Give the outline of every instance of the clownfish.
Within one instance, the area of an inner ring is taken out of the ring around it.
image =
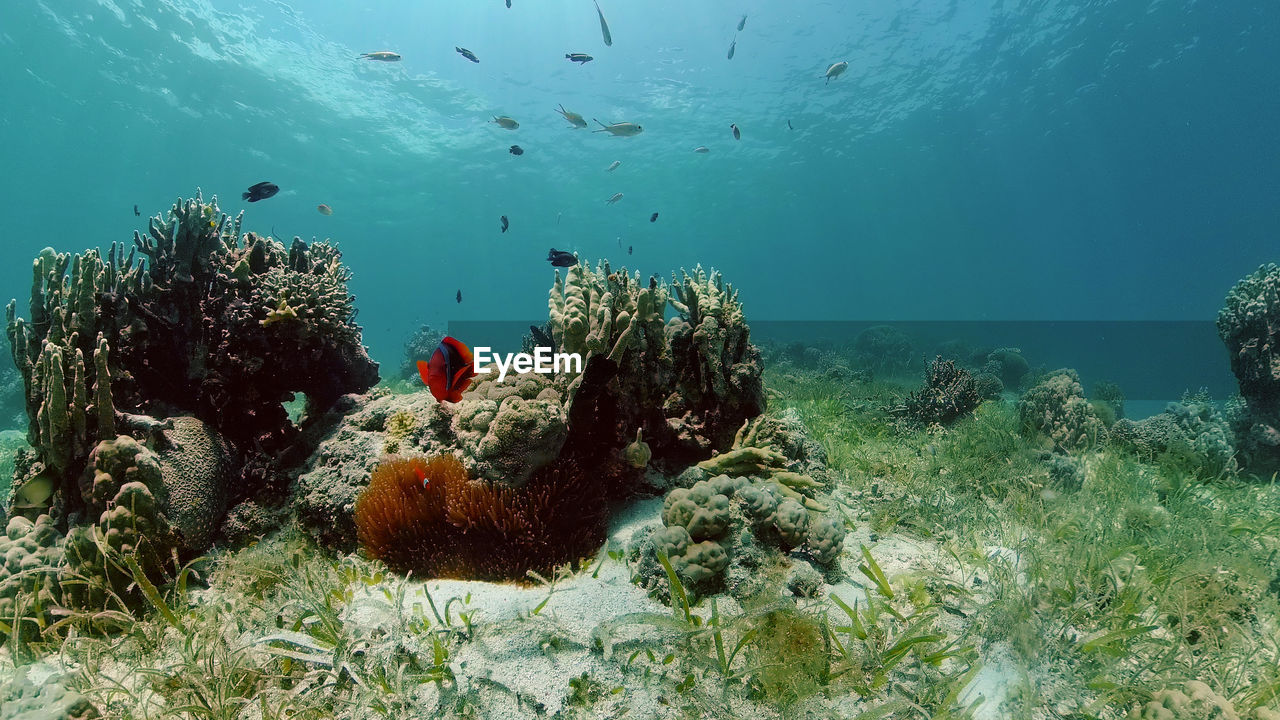
[[[453,337],[444,337],[429,361],[418,361],[417,366],[423,382],[429,387],[432,394],[438,401],[455,403],[460,401],[475,375],[472,351],[465,345]]]

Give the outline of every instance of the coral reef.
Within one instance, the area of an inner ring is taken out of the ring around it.
[[[940,355],[926,368],[924,385],[921,390],[910,393],[902,404],[891,408],[892,413],[913,423],[926,424],[947,424],[973,411],[982,400],[973,377],[968,371],[956,366],[953,360],[945,360]]]
[[[1232,372],[1236,376],[1242,401],[1234,411],[1232,421],[1242,464],[1252,470],[1264,474],[1280,468],[1280,266],[1268,264],[1242,279],[1229,291],[1215,321],[1218,332],[1228,351]]]
[[[982,371],[999,377],[1004,386],[1010,388],[1018,388],[1023,380],[1030,372],[1030,366],[1019,348],[1006,347],[993,350],[987,356]]]
[[[1230,425],[1205,391],[1193,394],[1187,393],[1180,402],[1169,402],[1163,412],[1140,421],[1120,419],[1111,427],[1109,435],[1113,442],[1133,449],[1148,459],[1167,454],[1176,454],[1198,474],[1212,477],[1224,472],[1234,472],[1236,468],[1234,438]]]
[[[399,370],[399,377],[412,384],[420,381],[417,366],[418,361],[427,360],[431,357],[445,336],[442,332],[432,329],[429,325],[423,324],[408,337],[403,346],[403,357]]]
[[[61,596],[58,573],[63,560],[62,536],[49,515],[41,515],[35,522],[20,516],[9,518],[4,536],[0,538],[0,557],[4,558],[0,570],[0,618],[6,618],[5,622],[11,622],[13,618],[28,614],[37,606],[49,610],[59,604]]]
[[[1101,404],[1108,406],[1113,414],[1113,419],[1121,419],[1125,417],[1125,396],[1120,386],[1115,383],[1103,380],[1094,384],[1092,395],[1095,409]]]
[[[914,358],[915,348],[911,339],[904,331],[892,326],[880,325],[867,328],[856,336],[853,348],[857,365],[877,373],[892,374],[908,368]]]
[[[558,273],[549,299],[550,333],[560,351],[579,353],[589,365],[591,357],[603,355],[617,364],[616,379],[606,391],[617,409],[616,432],[609,444],[620,447],[630,441],[636,430],[642,430],[657,462],[677,467],[705,458],[713,451],[727,447],[741,422],[762,412],[765,406],[759,352],[752,344],[737,293],[713,271],[709,275],[700,268],[673,278],[671,289],[652,277],[647,285],[624,271],[613,272],[606,261],[594,272],[583,263],[572,267],[563,281]],[[668,301],[678,314],[664,326],[663,313]],[[568,396],[576,393],[576,385],[570,385]]]
[[[410,571],[430,577],[460,577],[484,579],[523,579],[529,569],[547,575],[559,564],[590,555],[603,542],[608,505],[603,493],[610,483],[585,474],[571,462],[563,461],[548,467],[522,488],[499,487],[469,480],[465,468],[452,454],[433,457],[389,458],[378,464],[354,508],[360,543],[369,553],[400,573]]]
[[[245,538],[279,515],[252,510],[281,505],[289,467],[305,457],[308,436],[293,425],[282,403],[303,393],[313,414],[320,414],[346,392],[363,392],[377,382],[377,368],[361,345],[347,269],[332,245],[294,240],[291,248],[253,233],[240,234],[241,217],[231,218],[198,195],[149,220],[147,234],[136,233],[128,253],[120,244],[74,256],[45,248],[34,261],[29,320],[17,317],[16,300],[7,307],[7,334],[14,364],[21,376],[31,450],[16,455],[13,513],[66,533],[59,576],[68,603],[95,609],[112,596],[131,604],[140,599],[137,571],[156,580],[213,544],[231,505],[254,499],[237,517]]]
[[[1106,439],[1106,428],[1084,395],[1078,374],[1073,369],[1060,369],[1047,374],[1025,393],[1018,403],[1019,419],[1025,433],[1032,435],[1043,435],[1052,443],[1055,450],[1064,451],[1079,450],[1094,446]]]

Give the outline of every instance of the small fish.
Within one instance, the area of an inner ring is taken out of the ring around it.
[[[357,59],[364,59],[387,62],[396,62],[402,59],[400,54],[390,51],[374,51],[376,52],[365,53],[361,54]]]
[[[565,55],[565,58],[570,60],[572,62],[580,63],[580,66],[595,59],[591,55],[584,53],[570,53]]]
[[[615,136],[629,137],[640,134],[643,130],[642,126],[633,123],[625,122],[606,125],[598,120],[593,118],[593,120],[602,126],[602,130],[597,130],[592,132],[608,132]]]
[[[699,146],[694,148],[693,152],[701,154],[709,153],[709,148],[706,146]]]
[[[524,151],[520,146],[516,145],[512,145],[509,149],[510,154],[517,156],[523,155]]]
[[[606,170],[606,172],[611,172],[620,166],[621,162],[619,161],[615,161],[610,164]]]
[[[457,292],[456,299],[456,301],[459,305],[462,301],[462,294],[460,288]]]
[[[741,134],[739,128],[735,124],[731,124],[731,128],[733,136],[736,140],[740,140]]]
[[[242,199],[252,202],[256,202],[273,196],[279,191],[279,187],[272,183],[264,181],[250,186],[246,192],[242,193]]]
[[[606,46],[612,46],[612,40],[610,31],[602,12],[599,7],[598,2],[593,1],[597,10],[602,32],[603,40]]]
[[[623,193],[619,192],[612,195],[606,202],[606,204],[614,204],[619,201],[623,197]]]
[[[823,77],[826,77],[826,84],[829,84],[830,79],[837,78],[848,69],[848,63],[845,61],[841,61],[833,64],[829,67]]]
[[[514,130],[519,127],[519,123],[510,117],[504,116],[495,116],[491,122],[498,124],[502,128],[510,130]]]
[[[581,115],[565,109],[562,104],[555,110],[560,114],[575,128],[585,128],[589,125]]]
[[[632,255],[633,253],[633,246],[629,245],[628,248],[628,255]]]
[[[789,130],[793,130],[793,128],[790,120],[788,119],[787,121],[787,125]]]
[[[743,31],[746,23],[747,17],[745,13],[739,21],[737,25],[737,31]]]
[[[429,361],[418,361],[417,366],[423,382],[429,387],[432,394],[439,402],[459,402],[475,375],[472,352],[467,346],[454,338],[447,336],[442,340]]]
[[[547,259],[554,267],[571,267],[578,264],[578,260],[575,254],[550,248]]]
[[[135,216],[140,216],[139,207],[135,204],[133,207],[133,211]]]
[[[505,233],[509,227],[509,221],[506,215],[501,215],[500,220],[501,232]]]
[[[735,54],[736,48],[736,36],[735,36],[728,51],[727,55],[727,59],[732,60]]]
[[[331,216],[333,213],[333,209],[326,204],[321,203],[317,205],[317,211],[321,214],[327,216]]]
[[[512,6],[512,0],[506,0],[505,4],[509,10]]]
[[[465,48],[457,47],[455,45],[455,51],[467,59],[474,63],[479,63],[478,59],[473,52]]]
[[[651,224],[652,223],[656,222],[659,216],[659,212],[655,212],[651,215],[650,220]]]

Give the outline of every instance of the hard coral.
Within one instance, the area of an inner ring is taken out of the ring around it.
[[[1231,368],[1238,381],[1242,401],[1233,414],[1232,423],[1243,464],[1262,475],[1280,468],[1280,266],[1269,264],[1240,280],[1227,295],[1216,322],[1219,335],[1228,350]]]
[[[281,402],[301,391],[316,409],[323,409],[345,392],[368,390],[377,380],[377,368],[363,349],[347,282],[350,276],[336,249],[322,242],[309,246],[296,239],[290,248],[250,232],[241,237],[239,216],[232,219],[198,195],[175,203],[165,216],[152,217],[146,234],[135,233],[131,250],[114,244],[106,254],[93,250],[73,257],[47,248],[34,260],[29,322],[16,317],[16,303],[9,303],[7,331],[15,364],[23,376],[29,419],[28,438],[45,470],[55,478],[57,520],[63,524],[87,513],[76,484],[97,441],[113,441],[119,430],[143,438],[165,425],[164,418],[193,414],[229,445],[228,462],[254,469],[258,482],[231,486],[243,473],[216,460],[218,479],[205,485],[218,496],[191,501],[221,513],[228,503],[284,477],[269,470],[297,459],[287,454],[297,434]],[[220,517],[184,532],[192,544],[206,546]]]
[[[1081,450],[1095,445],[1105,440],[1107,436],[1105,426],[1085,397],[1078,375],[1073,369],[1060,369],[1047,375],[1025,393],[1018,403],[1019,418],[1025,433],[1045,435],[1052,443],[1055,449],[1065,451]]]
[[[481,579],[522,579],[530,569],[547,574],[557,565],[591,554],[603,542],[607,507],[599,479],[584,475],[574,463],[560,462],[545,469],[522,488],[497,487],[470,481],[462,464],[452,454],[434,457],[390,458],[379,464],[356,504],[356,523],[360,541],[369,553],[399,572],[411,571],[427,577],[459,577]]]

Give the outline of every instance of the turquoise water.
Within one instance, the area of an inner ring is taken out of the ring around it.
[[[379,2],[361,10],[338,1],[278,2],[11,0],[0,5],[1,144],[0,213],[8,262],[0,267],[0,294],[26,299],[29,259],[46,244],[69,252],[128,238],[150,216],[199,187],[232,212],[245,208],[247,228],[337,240],[353,270],[361,321],[375,358],[394,363],[406,333],[419,322],[542,317],[552,272],[544,258],[551,246],[661,274],[698,263],[717,267],[741,289],[750,319],[1210,319],[1234,280],[1273,257],[1280,218],[1280,147],[1274,133],[1280,110],[1280,7],[1273,2],[684,2],[602,3],[615,42],[606,48],[590,1]],[[553,110],[559,103],[591,120],[639,122],[644,134],[629,139],[572,129]],[[238,194],[263,179],[280,184],[280,195],[249,206]],[[403,54],[400,64],[356,60],[359,53],[386,49]],[[827,65],[844,59],[850,71],[827,85],[820,78]],[[742,14],[749,16],[731,61],[725,57]],[[588,52],[596,60],[582,67],[563,59],[566,52]],[[503,113],[521,122],[513,132],[487,121]],[[453,46],[473,50],[481,63],[466,62]]]

